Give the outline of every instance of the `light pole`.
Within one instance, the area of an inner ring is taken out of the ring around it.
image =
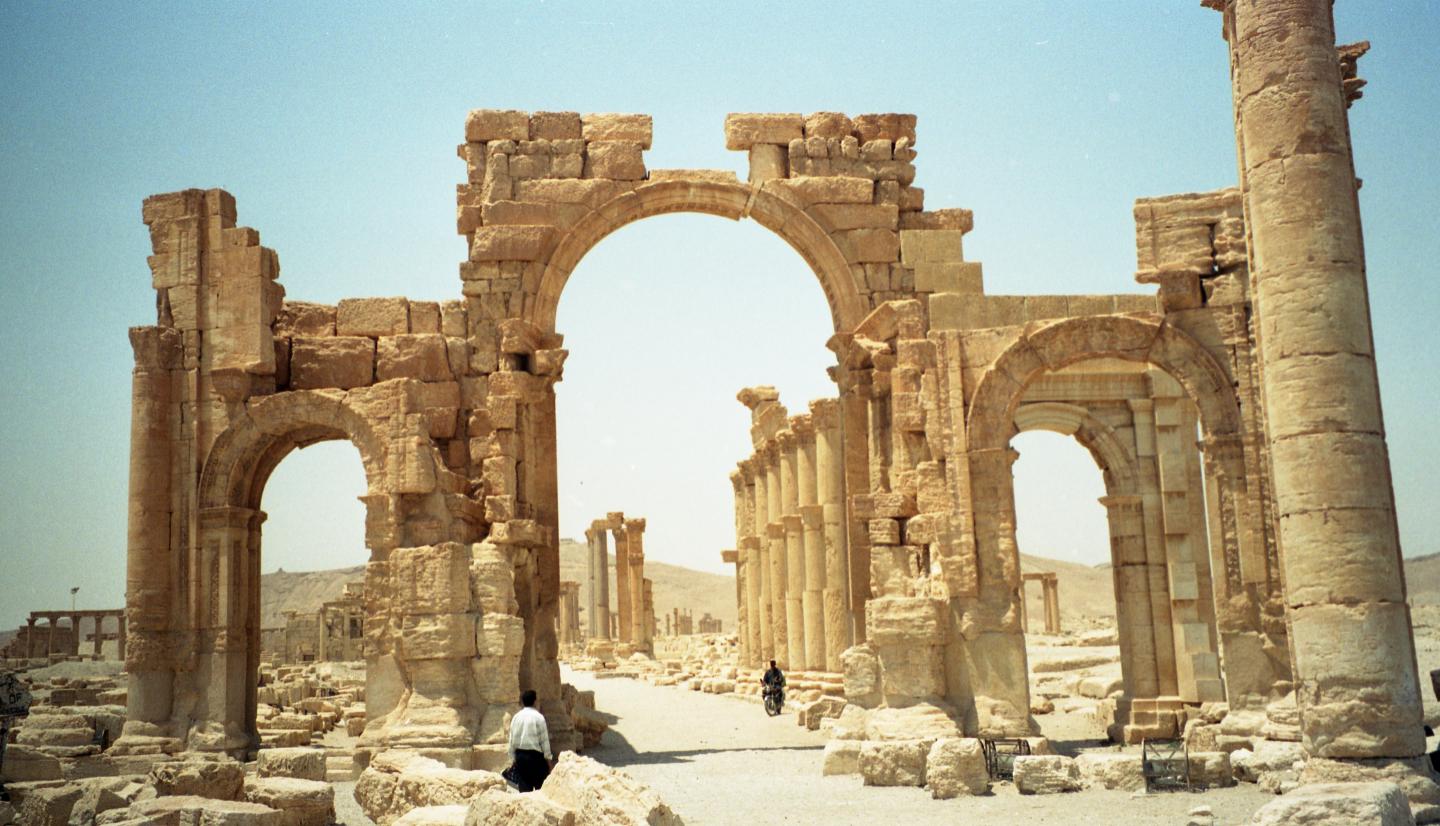
[[[70,594],[72,598],[72,611],[76,610],[76,595],[80,589],[78,585],[70,588]]]

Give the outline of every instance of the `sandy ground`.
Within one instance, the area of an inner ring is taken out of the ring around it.
[[[858,777],[821,777],[823,735],[798,728],[792,711],[772,720],[754,701],[730,695],[708,695],[672,687],[656,687],[631,679],[595,679],[591,673],[566,670],[563,678],[581,690],[595,689],[598,709],[615,717],[600,746],[587,753],[599,761],[619,767],[652,787],[689,824],[747,824],[761,822],[846,824],[908,823],[1156,824],[1183,826],[1191,809],[1206,804],[1215,812],[1217,824],[1246,823],[1255,810],[1274,798],[1249,785],[1200,793],[1174,793],[1143,796],[1104,790],[1047,796],[1020,796],[1009,783],[997,784],[992,795],[936,802],[924,789],[863,787]]]

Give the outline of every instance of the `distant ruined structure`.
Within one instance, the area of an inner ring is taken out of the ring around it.
[[[262,658],[273,665],[295,664],[321,661],[358,661],[364,659],[364,582],[346,583],[339,599],[323,603],[320,609],[311,613],[284,611],[285,626],[262,629]]]
[[[871,710],[938,709],[969,737],[1032,733],[1009,442],[1018,431],[1040,427],[1076,436],[1105,469],[1125,682],[1125,738],[1173,735],[1176,708],[1224,697],[1235,721],[1263,730],[1267,705],[1293,693],[1305,752],[1359,773],[1375,758],[1420,774],[1422,712],[1376,375],[1346,106],[1358,95],[1354,48],[1337,55],[1329,3],[1210,0],[1223,10],[1233,78],[1239,188],[1136,202],[1137,278],[1157,295],[1002,296],[983,292],[981,266],[962,255],[970,211],[928,208],[916,180],[915,115],[737,114],[725,118],[726,148],[748,153],[749,173],[648,169],[649,116],[477,110],[466,118],[456,225],[469,244],[455,301],[355,298],[330,306],[286,300],[276,254],[237,221],[235,199],[220,189],[173,192],[145,200],[156,323],[130,330],[134,356],[127,596],[128,717],[116,754],[197,750],[243,755],[255,749],[263,490],[272,470],[294,448],[338,438],[356,445],[366,472],[365,751],[412,745],[455,766],[497,737],[521,687],[536,688],[557,749],[576,742],[560,696],[555,390],[567,358],[554,316],[569,275],[598,240],[631,222],[679,210],[756,221],[789,242],[816,274],[832,315],[835,395],[792,417],[767,388],[745,390],[756,450],[736,474],[736,554],[744,655],[844,671],[849,703]],[[643,569],[642,520],[624,520],[616,646],[644,651],[655,630]],[[587,605],[590,638],[603,640],[608,618]]]

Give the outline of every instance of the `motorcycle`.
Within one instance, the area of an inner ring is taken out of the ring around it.
[[[784,703],[784,694],[783,687],[766,688],[763,693],[765,710],[769,716],[778,716],[783,709]]]

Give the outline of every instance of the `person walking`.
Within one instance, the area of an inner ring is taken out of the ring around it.
[[[547,724],[542,714],[534,707],[538,697],[534,690],[525,690],[521,696],[522,709],[513,717],[510,729],[508,748],[512,763],[510,778],[522,793],[538,790],[542,786],[550,771],[552,756]]]

